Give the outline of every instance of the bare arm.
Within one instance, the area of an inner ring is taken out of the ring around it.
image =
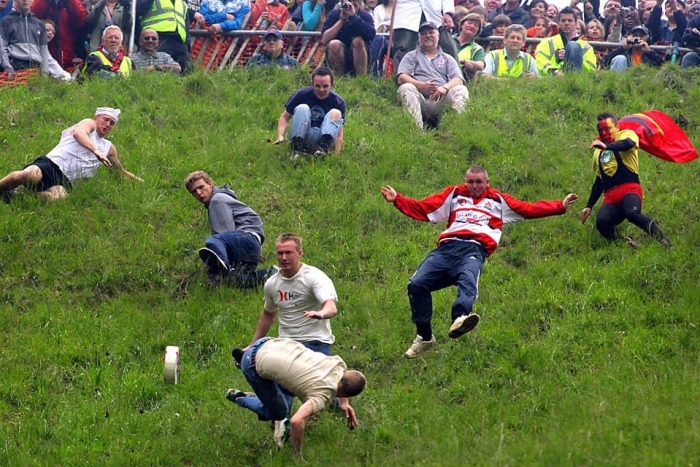
[[[120,171],[122,175],[128,178],[141,182],[145,181],[144,180],[126,170],[121,163],[118,157],[117,151],[114,145],[111,145],[110,149],[108,153],[107,158],[110,163],[110,167],[112,167]]]
[[[96,122],[92,119],[84,119],[77,124],[72,131],[72,135],[77,142],[86,149],[94,154],[105,166],[110,167],[112,166],[111,162],[101,153],[93,140],[91,139],[90,134],[96,131]],[[114,148],[113,144],[111,148]]]
[[[304,313],[306,317],[314,319],[328,319],[332,318],[337,315],[337,309],[335,301],[329,299],[324,302],[320,311],[308,311]]]
[[[290,113],[285,110],[281,115],[278,122],[278,130],[277,139],[274,144],[278,144],[284,141],[284,137],[289,122],[292,117]]]
[[[344,136],[343,129],[342,127],[336,139],[335,146],[335,155],[339,155],[341,151],[343,143],[343,138]]]
[[[263,310],[259,319],[251,344],[257,340],[261,338],[266,336],[275,320],[276,314]]]
[[[347,20],[347,14],[344,12],[342,12],[338,21],[325,31],[322,36],[321,41],[324,46],[327,46],[330,42],[332,40],[336,38],[340,30],[343,26]]]
[[[290,421],[290,441],[296,454],[302,457],[302,445],[306,421],[314,412],[313,406],[309,400],[301,405],[297,411],[292,417]]]

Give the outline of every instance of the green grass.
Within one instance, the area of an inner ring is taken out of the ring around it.
[[[588,146],[595,137],[595,116],[606,109],[622,115],[652,108],[663,110],[679,121],[694,141],[700,141],[700,92],[696,75],[668,66],[659,70],[634,69],[622,76],[609,73],[541,80],[480,82],[469,86],[472,98],[465,114],[447,114],[439,130],[421,133],[397,103],[394,84],[366,79],[340,79],[335,88],[349,103],[343,155],[319,162],[289,163],[287,148],[270,144],[286,98],[310,80],[306,69],[292,74],[240,70],[184,77],[140,75],[126,81],[66,85],[42,80],[0,93],[0,173],[7,173],[46,153],[58,140],[59,132],[106,104],[124,111],[111,137],[126,168],[147,180],[141,185],[101,171],[96,178],[79,184],[68,199],[51,205],[25,194],[2,206],[0,234],[0,465],[283,465],[297,462],[290,449],[275,450],[268,425],[223,399],[226,388],[247,386],[231,362],[230,349],[250,342],[262,305],[262,292],[209,287],[196,251],[209,231],[205,212],[181,185],[188,172],[204,168],[218,184],[227,183],[263,217],[268,240],[264,246],[265,264],[273,264],[273,238],[285,230],[299,233],[305,240],[305,261],[328,272],[340,293],[339,314],[331,323],[337,338],[335,351],[370,378],[368,389],[354,402],[362,425],[350,433],[336,414],[323,412],[305,433],[305,457],[311,465],[696,465],[700,463],[700,336],[698,162],[678,166],[641,155],[644,210],[658,221],[675,245],[667,251],[629,224],[621,226],[643,245],[638,251],[603,241],[591,222],[582,226],[577,218],[593,182]],[[471,163],[485,166],[495,187],[527,200],[560,198],[572,190],[584,198],[565,216],[507,225],[499,250],[486,263],[476,310],[483,318],[478,330],[454,342],[446,337],[454,288],[434,293],[437,348],[412,362],[399,358],[414,336],[405,290],[408,278],[434,244],[441,227],[411,221],[382,200],[378,189],[386,183],[417,199],[461,181]],[[179,345],[182,357],[181,385],[169,386],[162,383],[162,357],[166,345]]]

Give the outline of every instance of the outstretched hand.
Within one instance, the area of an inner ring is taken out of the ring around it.
[[[565,209],[566,209],[578,199],[578,195],[574,193],[570,193],[563,199],[562,203]]]
[[[277,137],[279,138],[272,143],[276,145],[283,143],[285,140],[284,136],[280,137]]]
[[[345,416],[347,420],[347,425],[349,430],[353,430],[358,424],[358,420],[356,414],[354,410],[350,405],[346,398],[341,401],[340,407]]]
[[[590,147],[593,149],[598,149],[605,150],[607,149],[607,145],[603,142],[599,140],[595,140],[591,143]]]
[[[100,150],[98,149],[94,151],[95,155],[100,162],[107,167],[110,168],[112,167],[112,164],[107,157],[103,156]]]
[[[388,184],[386,187],[382,187],[381,189],[381,193],[387,202],[394,202],[397,196],[397,191],[390,186]]]
[[[582,224],[585,224],[586,221],[590,215],[592,211],[591,208],[587,207],[586,207],[579,213]]]

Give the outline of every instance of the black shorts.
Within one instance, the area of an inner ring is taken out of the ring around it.
[[[72,188],[72,184],[65,176],[58,166],[55,163],[45,156],[41,156],[25,167],[26,168],[32,165],[37,166],[40,170],[42,174],[41,180],[35,185],[30,187],[38,191],[45,191],[52,187],[52,186],[61,185],[65,188]]]

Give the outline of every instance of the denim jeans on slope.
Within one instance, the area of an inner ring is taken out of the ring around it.
[[[251,287],[257,285],[260,279],[256,269],[260,259],[261,251],[261,246],[257,238],[249,232],[241,231],[230,231],[212,235],[205,240],[205,246],[213,251],[231,268],[235,269],[236,279],[242,287]]]
[[[295,108],[290,131],[290,139],[292,140],[296,137],[301,137],[304,141],[304,149],[308,151],[314,151],[319,144],[322,135],[330,135],[334,144],[344,124],[344,119],[331,120],[330,116],[330,112],[326,113],[320,127],[311,127],[311,110],[309,106],[305,104],[300,104]]]

